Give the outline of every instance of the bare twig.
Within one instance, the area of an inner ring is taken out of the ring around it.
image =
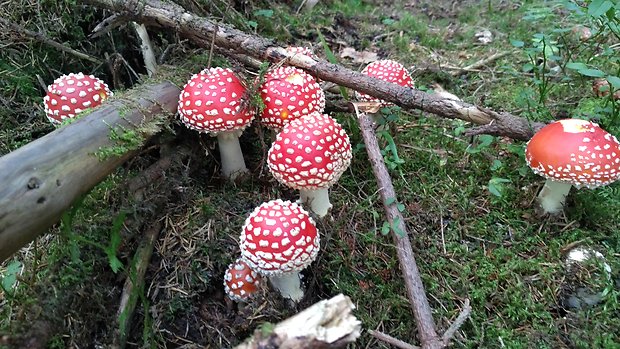
[[[158,221],[151,225],[144,234],[143,239],[137,251],[133,260],[135,264],[132,266],[124,286],[119,307],[117,314],[118,318],[118,326],[114,338],[114,343],[113,348],[125,348],[127,337],[130,330],[130,324],[139,296],[142,291],[144,284],[144,279],[146,271],[150,262],[154,246],[154,242],[157,238],[163,226],[162,221]]]
[[[374,337],[384,342],[394,346],[401,349],[420,349],[420,347],[415,346],[398,339],[379,331],[369,330],[368,332]]]
[[[496,53],[488,57],[478,61],[462,68],[455,67],[458,69],[450,73],[451,75],[456,76],[463,74],[465,72],[469,72],[474,71],[477,69],[495,61],[508,55],[514,53],[514,51],[506,51],[502,52]]]
[[[418,333],[423,349],[444,348],[437,334],[431,310],[417,266],[404,219],[397,207],[396,193],[386,166],[384,162],[374,129],[374,125],[370,116],[358,110],[357,103],[354,103],[366,150],[378,184],[380,196],[383,202],[388,222],[392,228],[392,236],[395,242],[399,261],[406,288],[418,329]]]
[[[42,43],[68,53],[77,57],[78,58],[87,60],[92,62],[96,64],[102,64],[103,61],[93,56],[76,50],[66,46],[45,36],[44,34],[37,32],[32,31],[25,28],[2,17],[0,17],[0,24],[10,28],[14,31],[19,33],[30,37]]]
[[[289,53],[271,40],[234,29],[188,12],[175,3],[159,0],[145,0],[136,5],[136,1],[106,0],[84,0],[86,2],[121,13],[134,20],[158,27],[174,28],[183,36],[188,38],[201,47],[209,47],[212,40],[216,46],[238,53],[242,53],[257,59],[275,62],[283,62],[303,69],[323,80],[332,82],[384,100],[392,102],[406,109],[417,109],[446,118],[459,119],[481,125],[493,123],[494,127],[488,129],[489,133],[524,140],[529,139],[536,131],[545,125],[541,123],[534,123],[506,112],[497,112],[461,101],[452,100],[418,90],[400,86],[377,79],[329,62],[304,55]]]
[[[466,299],[463,305],[463,308],[458,316],[455,320],[450,326],[444,333],[442,340],[445,346],[448,346],[450,341],[458,330],[469,317],[471,313],[472,309],[470,305],[470,300]]]

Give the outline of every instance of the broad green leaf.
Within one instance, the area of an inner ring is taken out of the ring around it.
[[[607,76],[607,80],[612,86],[614,91],[620,89],[620,77],[609,75],[611,76]]]
[[[515,47],[519,48],[524,46],[524,42],[519,40],[510,40],[510,43]]]
[[[588,6],[588,14],[594,17],[599,17],[603,15],[610,9],[614,6],[613,2],[612,2],[608,0],[593,0]]]
[[[390,197],[386,199],[385,203],[386,205],[390,205],[396,202],[396,198],[394,197]]]
[[[574,70],[584,70],[588,69],[588,66],[585,64],[581,62],[571,62],[566,64],[566,68]]]
[[[602,71],[597,69],[581,69],[577,71],[579,72],[578,73],[585,76],[594,77],[604,77],[605,75],[606,74]]]

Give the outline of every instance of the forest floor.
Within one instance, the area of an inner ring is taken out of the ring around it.
[[[265,157],[273,134],[253,124],[240,139],[252,175],[235,184],[220,178],[216,141],[173,122],[134,159],[125,164],[74,205],[49,232],[0,265],[0,335],[15,341],[37,338],[48,348],[96,348],[112,345],[121,292],[142,234],[157,222],[162,225],[128,337],[128,348],[200,347],[227,348],[239,343],[264,322],[277,322],[322,299],[342,293],[351,297],[364,330],[378,330],[413,344],[419,344],[392,239],[386,233],[383,209],[354,114],[334,113],[350,136],[354,152],[351,167],[329,193],[334,206],[329,218],[318,221],[322,248],[316,261],[304,272],[306,296],[295,308],[267,290],[243,307],[226,300],[222,287],[224,269],[239,256],[238,237],[247,215],[262,202],[277,198],[295,200],[299,194],[277,183],[266,168]],[[544,181],[524,164],[524,142],[493,136],[462,137],[466,123],[415,111],[393,109],[389,123],[398,156],[387,146],[384,152],[392,177],[438,328],[443,333],[468,298],[474,311],[453,340],[455,348],[620,348],[620,186],[616,184],[595,190],[572,190],[561,218],[541,218],[534,213],[534,200]],[[570,1],[377,1],[345,0],[321,1],[313,10],[297,12],[299,2],[249,1],[228,8],[225,1],[175,1],[191,11],[276,40],[283,45],[310,46],[319,57],[327,57],[321,37],[341,64],[359,71],[371,60],[389,58],[408,66],[419,89],[431,91],[439,86],[470,103],[540,121],[577,117],[595,120],[617,136],[620,132],[617,104],[592,94],[592,72],[571,70],[568,62],[581,62],[612,75],[618,73],[618,39],[604,33],[580,42],[578,26],[598,22],[592,15],[578,14]],[[0,15],[79,50],[101,57],[107,52],[114,64],[95,65],[7,30],[0,30],[0,156],[54,130],[43,115],[43,87],[61,74],[80,70],[105,78],[116,91],[140,82],[128,68],[144,74],[138,43],[129,25],[92,40],[85,37],[108,13],[68,1],[48,2],[20,0],[0,9]],[[196,48],[173,33],[154,30],[150,33],[167,70],[175,70],[175,81],[181,88],[193,72],[202,70],[209,63],[243,69],[241,64]],[[136,191],[131,184],[164,154],[159,148],[176,154],[163,176]],[[568,268],[565,254],[576,246],[597,250],[603,257],[584,267]],[[365,331],[352,348],[389,348]],[[496,55],[500,57],[467,72],[459,69]],[[597,301],[591,306],[570,296],[587,293]],[[612,269],[611,275],[600,267],[605,261]],[[112,267],[116,259],[123,265],[115,272]],[[77,10],[82,16],[67,16]]]

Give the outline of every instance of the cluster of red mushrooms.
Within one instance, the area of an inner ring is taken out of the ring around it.
[[[294,202],[277,199],[261,204],[247,217],[240,236],[241,257],[231,264],[225,274],[224,284],[227,295],[235,301],[246,300],[256,293],[264,276],[286,298],[298,302],[303,296],[299,272],[313,262],[319,250],[320,236],[310,211],[320,219],[327,215],[331,207],[328,190],[351,164],[352,152],[348,135],[339,123],[324,112],[325,94],[315,78],[302,70],[286,65],[268,70],[258,92],[264,104],[258,122],[277,133],[268,154],[267,166],[277,181],[300,192],[300,200]],[[537,198],[545,213],[556,214],[562,211],[565,198],[572,186],[593,188],[609,184],[620,178],[620,142],[593,122],[577,119],[566,119],[554,122],[541,129],[526,145],[526,161],[534,172],[548,179]],[[256,116],[246,85],[230,68],[208,68],[192,76],[184,87],[179,97],[178,110],[181,122],[188,128],[217,137],[223,177],[234,180],[248,171],[238,139],[244,129],[250,125]],[[79,73],[61,76],[49,86],[44,101],[46,116],[56,124],[74,118],[84,110],[96,107],[113,95],[107,85],[93,76]],[[396,61],[383,60],[370,63],[362,72],[367,75],[403,86],[413,87],[413,81],[405,67]],[[385,106],[390,104],[364,94],[356,93],[358,100]],[[307,48],[288,48],[289,53],[315,56]]]

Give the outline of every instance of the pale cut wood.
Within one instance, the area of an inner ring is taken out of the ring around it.
[[[147,139],[159,130],[154,120],[163,114],[171,115],[176,111],[180,89],[169,81],[153,85],[143,86],[129,92],[123,97],[107,101],[104,105],[79,120],[64,126],[0,158],[0,233],[0,262],[6,259],[23,246],[34,239],[60,219],[62,213],[78,198],[86,193],[124,162],[135,155],[140,149],[129,150],[120,155],[103,158],[96,156],[102,150],[120,146],[111,137],[111,130],[122,133],[126,130],[138,131],[143,139]]]
[[[266,348],[295,349],[300,348],[317,349],[340,348],[354,342],[360,335],[361,323],[352,313],[355,307],[348,296],[340,294],[330,299],[320,301],[299,313],[277,324],[270,330],[265,328],[256,330],[254,336],[234,349],[257,349]]]

